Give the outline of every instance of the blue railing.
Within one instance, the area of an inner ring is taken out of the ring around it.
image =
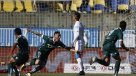
[[[73,33],[72,29],[65,29],[49,28],[32,28],[33,31],[36,31],[48,36],[53,36],[54,32],[57,30],[59,30],[60,31],[62,36],[61,37],[62,43],[63,41],[65,45],[70,46],[71,46],[71,44],[73,40]],[[0,46],[12,46],[15,41],[14,30],[13,32],[14,28],[0,28]],[[99,29],[97,28],[91,28],[89,29],[85,29],[86,34],[88,38],[88,47],[99,47],[99,42],[98,44],[99,40]],[[32,46],[39,46],[44,42],[43,39],[37,36],[32,34],[33,33],[30,33],[26,34],[27,39],[28,37],[29,45]],[[23,34],[25,33],[26,28],[22,28]]]

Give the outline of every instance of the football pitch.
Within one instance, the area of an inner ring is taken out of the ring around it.
[[[74,73],[70,73],[72,74],[68,73],[58,73],[60,74],[56,73],[38,73],[31,75],[34,76],[80,76]],[[87,74],[85,75],[81,75],[84,76],[113,76],[113,74]],[[118,76],[136,76],[136,74],[121,74]],[[7,74],[0,74],[0,76],[7,76]],[[25,74],[21,74],[21,76],[25,76]]]

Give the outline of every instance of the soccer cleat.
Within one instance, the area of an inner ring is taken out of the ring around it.
[[[90,65],[91,65],[96,61],[97,57],[91,57],[89,61]]]
[[[78,75],[85,75],[85,72],[84,71],[80,71]]]
[[[26,73],[25,76],[31,76],[31,74],[30,73]]]
[[[24,64],[20,66],[19,70],[22,71],[23,68],[24,70],[25,66]]]

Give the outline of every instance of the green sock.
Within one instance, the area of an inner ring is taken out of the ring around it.
[[[120,66],[120,62],[122,61],[116,61],[115,66],[115,73],[113,74],[118,74]]]

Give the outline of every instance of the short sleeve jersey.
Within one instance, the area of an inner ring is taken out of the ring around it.
[[[39,51],[41,51],[47,54],[48,54],[53,50],[58,47],[62,47],[67,49],[67,48],[61,41],[57,42],[55,42],[53,41],[53,37],[49,37],[44,35],[42,36],[45,42],[39,47]]]
[[[105,38],[104,43],[105,44],[110,43],[111,44],[115,44],[117,40],[123,40],[123,30],[122,32],[121,28],[117,28],[113,30],[108,33]]]
[[[29,45],[27,39],[23,36],[20,35],[16,40],[17,46],[18,44],[19,52],[23,54],[24,53],[29,53]]]

